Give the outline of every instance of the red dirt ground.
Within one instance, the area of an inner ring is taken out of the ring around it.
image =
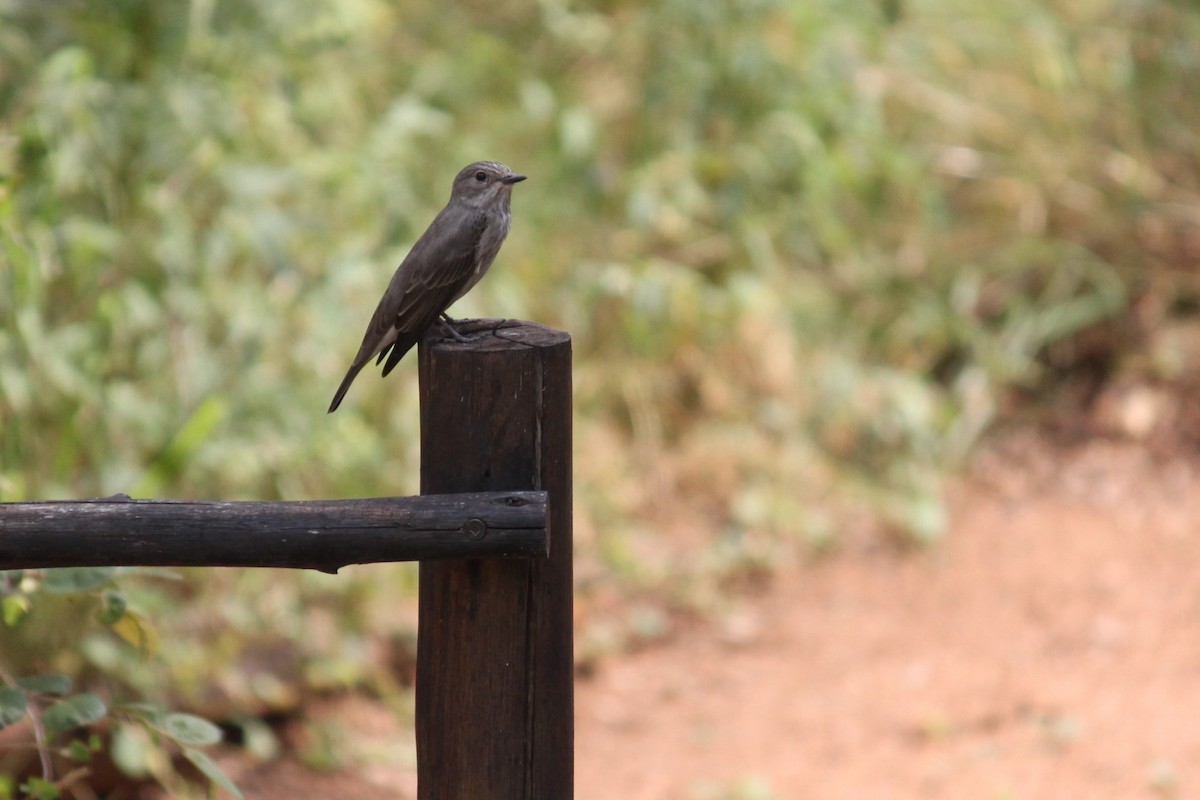
[[[577,703],[577,799],[582,800],[753,800],[870,798],[881,799],[1200,798],[1200,458],[1163,458],[1135,445],[1096,441],[1068,450],[1054,450],[1030,437],[994,447],[980,459],[976,474],[950,490],[951,531],[943,545],[907,552],[878,540],[849,546],[806,565],[783,570],[728,623],[690,627],[651,649],[601,662],[594,675],[579,680]],[[412,767],[396,767],[396,724],[388,712],[362,698],[336,701],[321,712],[370,745],[357,749],[392,753],[338,774],[311,775],[287,760],[256,768],[228,768],[250,798],[319,797],[367,799],[415,796]]]
[[[733,647],[709,631],[606,665],[595,680],[580,685],[578,716],[578,796],[587,800],[655,800],[671,798],[1115,798],[1200,797],[1200,462],[1161,461],[1134,447],[1095,443],[1041,459],[1014,446],[988,454],[979,474],[950,493],[951,527],[946,543],[926,553],[897,554],[877,547],[842,553],[786,575],[748,612],[755,635]]]

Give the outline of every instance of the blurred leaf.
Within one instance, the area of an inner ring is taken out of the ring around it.
[[[123,640],[148,657],[152,657],[158,652],[159,644],[159,637],[153,625],[143,616],[131,611],[126,610],[118,620],[111,625],[112,630]]]
[[[24,717],[27,707],[25,693],[16,687],[0,687],[0,729],[17,722]]]
[[[116,569],[109,567],[78,567],[76,568],[62,568],[45,570],[42,582],[43,588],[49,592],[59,594],[82,593],[102,587],[110,582]]]
[[[114,762],[122,773],[136,779],[144,778],[158,771],[163,761],[161,749],[155,746],[145,728],[138,725],[123,724],[115,727],[112,737],[112,741],[109,751]]]
[[[42,715],[42,721],[48,733],[55,733],[81,727],[104,718],[107,713],[107,706],[97,697],[89,692],[67,698],[46,708]]]
[[[244,797],[241,792],[236,786],[207,754],[190,748],[185,748],[184,753],[188,760],[216,785],[232,796],[240,800]]]
[[[26,794],[29,800],[58,800],[61,796],[60,792],[54,783],[37,777],[30,777],[26,783],[22,784],[21,788]]]
[[[31,602],[26,595],[10,595],[0,599],[0,607],[5,625],[9,627],[16,626],[25,616],[31,608]]]
[[[71,690],[74,681],[68,676],[59,674],[39,674],[23,677],[17,680],[17,685],[21,688],[33,693],[52,695],[61,695]]]
[[[127,601],[123,593],[116,591],[106,591],[103,596],[103,605],[97,614],[97,618],[100,623],[106,625],[114,625],[125,615],[127,608]]]
[[[182,744],[202,746],[219,743],[222,739],[221,729],[207,720],[193,715],[182,713],[171,713],[162,717],[155,723],[155,727],[174,740]]]
[[[76,739],[69,742],[65,750],[65,755],[72,760],[78,762],[85,763],[90,761],[95,749],[88,744],[80,740]]]

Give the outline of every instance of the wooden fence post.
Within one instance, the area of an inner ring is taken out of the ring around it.
[[[570,800],[573,792],[572,481],[571,343],[568,334],[529,323],[479,321],[471,328],[486,331],[469,343],[427,340],[420,349],[422,494],[501,490],[547,490],[549,498],[550,558],[525,560],[486,559],[421,562],[416,699],[418,797],[422,800]]]

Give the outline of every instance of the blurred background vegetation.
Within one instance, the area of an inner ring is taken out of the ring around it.
[[[498,159],[531,177],[514,192],[514,229],[489,277],[453,310],[457,316],[523,317],[571,331],[575,344],[578,573],[584,650],[657,629],[656,606],[719,603],[721,578],[810,546],[828,546],[864,520],[923,541],[944,533],[939,482],[994,424],[1081,386],[1084,399],[1120,376],[1185,386],[1200,366],[1200,7],[1189,0],[788,2],[784,0],[385,2],[381,0],[128,1],[2,0],[0,47],[0,501],[106,496],[293,500],[407,494],[418,491],[416,367],[406,363],[384,382],[365,372],[335,416],[324,411],[391,271],[447,198],[451,177],[471,159]],[[239,709],[287,704],[299,687],[389,682],[392,645],[410,635],[412,618],[393,611],[412,591],[410,567],[355,568],[340,577],[215,570],[129,588],[131,608],[159,622],[158,657],[136,658],[105,633],[82,635],[71,607],[49,601],[0,634],[7,670],[95,671],[139,694],[172,691],[202,710],[231,695]],[[598,612],[615,596],[652,598],[615,623]]]

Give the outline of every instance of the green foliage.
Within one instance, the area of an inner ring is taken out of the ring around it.
[[[0,728],[6,727],[23,718],[27,709],[27,705],[25,691],[18,687],[0,687]]]
[[[170,752],[175,750],[197,766],[212,783],[239,797],[239,792],[208,757],[194,748],[217,744],[222,738],[220,728],[193,714],[167,711],[148,704],[110,704],[92,692],[72,692],[76,683],[69,675],[47,671],[20,677],[10,674],[7,664],[0,664],[0,729],[29,721],[25,736],[8,736],[4,750],[17,750],[31,744],[40,757],[41,773],[19,787],[20,798],[78,797],[73,788],[88,776],[87,768],[77,768],[59,776],[57,760],[87,765],[94,753],[107,748],[104,740],[95,732],[99,723],[116,730],[111,750],[115,763],[132,776],[154,776],[167,789],[181,785],[181,779],[171,766]],[[33,661],[44,664],[76,656],[81,634],[97,621],[108,628],[112,637],[137,647],[156,640],[149,623],[129,610],[122,594],[112,587],[116,574],[161,573],[157,570],[65,569],[0,574],[0,586],[6,595],[25,597],[24,613],[10,625],[17,628],[40,615],[44,603],[59,598],[75,602],[76,609],[91,603],[100,609],[87,623],[76,620],[69,630],[72,646],[66,647],[45,636],[34,637]],[[21,660],[20,639],[9,634],[6,638],[6,658]],[[60,614],[50,614],[56,625],[63,626],[68,618]],[[142,658],[154,655],[144,645],[139,651]],[[141,743],[136,749],[126,745],[129,740]],[[118,681],[112,674],[109,688]]]
[[[639,492],[603,480],[649,456],[680,503],[692,502],[671,455],[735,460],[736,481],[707,486],[726,521],[748,487],[760,486],[784,505],[770,515],[778,527],[806,528],[784,501],[803,483],[807,498],[892,505],[888,497],[927,497],[941,466],[962,456],[990,421],[1006,387],[1037,385],[1047,347],[1122,314],[1154,279],[1194,292],[1194,280],[1167,268],[1197,186],[1194,146],[1195,11],[1172,4],[1008,5],[1003,13],[966,4],[891,4],[874,13],[765,1],[488,7],[265,2],[252,3],[10,4],[0,51],[9,67],[0,100],[6,130],[0,222],[4,246],[0,386],[4,412],[0,494],[8,499],[112,493],[271,498],[390,493],[415,490],[415,411],[411,368],[386,384],[356,386],[348,412],[326,420],[321,408],[390,269],[444,198],[449,174],[476,155],[503,157],[534,177],[516,196],[517,228],[496,272],[463,309],[534,317],[572,329],[579,344],[581,433],[639,453],[610,467],[583,465],[584,498],[611,493],[603,513],[637,518],[649,510]]]
[[[107,708],[101,699],[90,693],[83,693],[62,699],[47,707],[42,714],[42,721],[47,733],[52,734],[66,732],[99,721],[107,715]]]
[[[224,791],[239,800],[244,796],[234,783],[223,773],[215,762],[205,752],[189,748],[184,748],[184,755],[196,768],[216,786],[220,786]]]

